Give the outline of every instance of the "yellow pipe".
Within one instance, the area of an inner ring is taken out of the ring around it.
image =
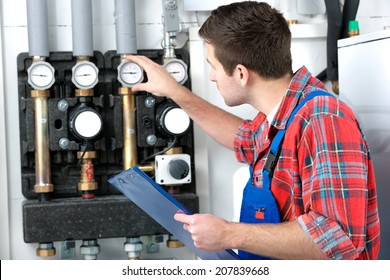
[[[123,134],[124,138],[123,142],[123,166],[124,170],[126,170],[137,165],[137,149],[136,138],[135,105],[135,94],[130,88],[124,87],[119,87],[119,93],[122,97],[123,109]]]
[[[146,165],[138,166],[141,171],[148,173],[154,173],[155,169],[155,164],[154,162]]]
[[[34,101],[35,121],[35,155],[36,183],[34,189],[36,193],[44,193],[53,192],[54,188],[51,182],[50,154],[49,145],[49,128],[48,115],[47,100],[50,95],[50,90],[32,90],[31,95]]]

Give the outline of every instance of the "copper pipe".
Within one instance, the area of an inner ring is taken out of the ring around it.
[[[146,165],[138,166],[141,171],[148,173],[154,173],[155,169],[155,164],[154,162]]]
[[[34,101],[35,121],[35,163],[36,183],[34,189],[36,193],[44,193],[53,192],[54,188],[51,182],[50,154],[49,147],[49,128],[48,115],[47,100],[50,95],[50,90],[32,90],[31,95]]]
[[[136,136],[135,107],[135,94],[130,88],[124,87],[119,88],[119,93],[122,97],[123,109],[123,134],[124,138],[123,143],[123,164],[124,170],[126,170],[137,165],[137,151]]]

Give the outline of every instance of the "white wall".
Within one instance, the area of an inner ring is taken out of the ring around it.
[[[0,220],[0,259],[35,259],[36,244],[25,244],[22,235],[22,210],[21,205],[23,198],[21,191],[20,158],[18,123],[18,102],[16,58],[19,53],[28,51],[26,5],[26,0],[0,0],[0,17],[1,21],[0,40],[0,63],[4,69],[0,69]],[[232,176],[240,165],[235,163],[233,154],[213,143],[196,129],[197,187],[201,202],[201,210],[219,215],[229,220],[233,218],[233,203]],[[292,47],[295,70],[304,63],[315,75],[326,67],[325,30],[325,15],[309,16],[296,14],[296,0],[271,0],[267,2],[282,10],[289,19],[297,19],[304,24],[293,27],[294,38]],[[161,0],[136,0],[138,45],[138,49],[159,49],[162,38]],[[49,51],[71,51],[71,27],[70,0],[48,0],[49,18]],[[114,0],[93,0],[94,48],[102,53],[115,49]],[[390,25],[390,0],[361,0],[358,15],[362,34],[382,29],[384,25]],[[191,58],[192,66],[197,68],[192,71],[192,81],[203,81],[203,84],[194,83],[197,92],[221,107],[225,106],[216,90],[215,86],[207,81],[208,66],[203,63],[204,59],[201,42],[195,37],[192,42]],[[196,28],[207,13],[185,12],[182,9],[183,0],[178,0],[180,15],[184,23],[185,31],[189,28]],[[122,249],[123,240],[109,241],[100,241],[110,248],[102,258],[123,258],[122,252],[114,252],[112,248]],[[245,107],[233,109],[238,114],[245,117],[251,117],[256,113]],[[180,44],[186,43],[187,37],[184,33],[179,39]],[[226,0],[222,3],[234,2]]]

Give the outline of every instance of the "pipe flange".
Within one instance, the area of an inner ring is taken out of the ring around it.
[[[31,96],[32,98],[41,97],[50,97],[50,91],[48,90],[31,90]]]
[[[80,182],[82,183],[78,183],[78,189],[81,191],[90,191],[97,190],[98,188],[97,182]]]
[[[34,184],[34,189],[35,193],[46,193],[53,192],[54,190],[54,188],[53,184],[36,184],[35,186]]]
[[[135,95],[136,93],[135,91],[134,93],[130,87],[120,87],[118,90],[119,94],[122,95]]]
[[[75,92],[75,96],[78,97],[93,97],[94,95],[94,90],[92,89],[76,89]]]

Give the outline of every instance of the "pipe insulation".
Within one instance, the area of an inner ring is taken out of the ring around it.
[[[27,8],[28,32],[29,54],[31,56],[49,57],[48,36],[48,23],[47,0],[26,0]]]
[[[137,52],[136,24],[135,9],[135,0],[115,0],[115,16],[116,36],[117,54],[136,54]]]
[[[325,0],[325,2],[328,18],[327,44],[327,76],[328,80],[333,81],[338,81],[338,65],[337,46],[337,42],[340,38],[342,31],[342,13],[340,8],[340,4],[339,0]]]
[[[73,56],[84,56],[93,57],[93,38],[92,15],[92,5],[91,0],[72,0],[71,4],[72,20],[72,27],[73,49]]]
[[[356,17],[360,2],[360,0],[345,0],[343,10],[343,25],[342,36],[340,39],[349,37],[348,36],[349,26],[349,21],[357,19],[356,18]]]

